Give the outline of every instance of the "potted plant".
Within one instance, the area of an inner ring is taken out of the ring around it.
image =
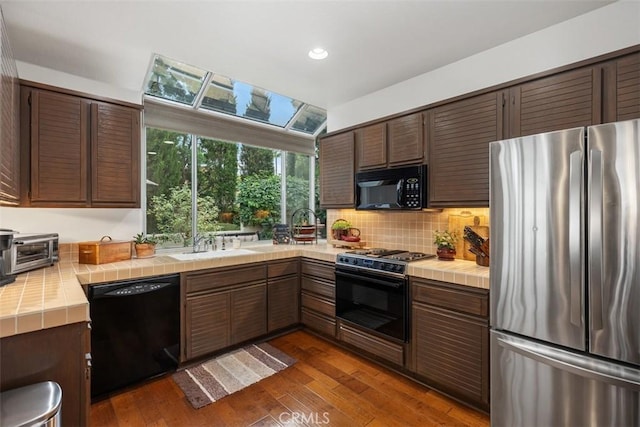
[[[147,236],[146,237],[143,233],[139,233],[134,236],[134,240],[133,240],[137,258],[147,258],[153,256],[155,253],[155,249],[157,242],[153,237]]]
[[[447,231],[449,230],[439,231],[437,229],[434,233],[434,243],[437,247],[437,253],[438,259],[448,261],[453,261],[455,257],[456,253],[455,245],[459,237],[455,231]]]
[[[333,222],[331,227],[332,231],[332,237],[336,240],[341,240],[343,236],[348,235],[349,230],[352,226],[350,222],[344,219],[338,219]]]

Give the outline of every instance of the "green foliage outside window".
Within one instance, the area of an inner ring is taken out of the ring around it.
[[[172,188],[169,193],[152,197],[148,211],[155,218],[158,230],[164,238],[186,246],[192,243],[191,208],[191,189],[189,184],[185,182],[184,186]],[[200,234],[212,233],[219,230],[217,219],[219,213],[214,199],[209,196],[197,196],[197,228]]]
[[[238,187],[238,196],[237,200],[239,207],[239,214],[241,223],[245,225],[260,225],[268,227],[279,222],[280,216],[280,177],[275,175],[250,175],[242,178]]]

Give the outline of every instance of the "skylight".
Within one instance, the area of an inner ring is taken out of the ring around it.
[[[150,72],[144,85],[145,95],[190,106],[192,108],[220,113],[275,126],[287,131],[294,131],[316,136],[326,127],[326,111],[320,108],[222,75],[199,69],[159,55],[155,55]]]

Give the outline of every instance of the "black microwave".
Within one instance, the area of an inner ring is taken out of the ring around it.
[[[357,210],[420,210],[427,207],[427,165],[415,166],[360,172],[355,175],[355,198]]]

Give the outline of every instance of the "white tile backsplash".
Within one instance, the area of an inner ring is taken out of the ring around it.
[[[342,218],[351,222],[353,227],[360,229],[361,233],[361,240],[365,242],[367,247],[379,247],[393,249],[398,249],[435,254],[436,248],[433,242],[433,231],[442,230],[449,228],[449,215],[460,215],[464,210],[469,214],[483,217],[488,223],[489,213],[489,208],[448,208],[440,212],[416,211],[404,211],[400,212],[384,211],[357,211],[353,209],[327,209],[327,224],[328,232],[330,236],[330,226],[337,219]],[[457,230],[462,240],[462,229]],[[456,258],[462,258],[462,254],[457,254]]]

